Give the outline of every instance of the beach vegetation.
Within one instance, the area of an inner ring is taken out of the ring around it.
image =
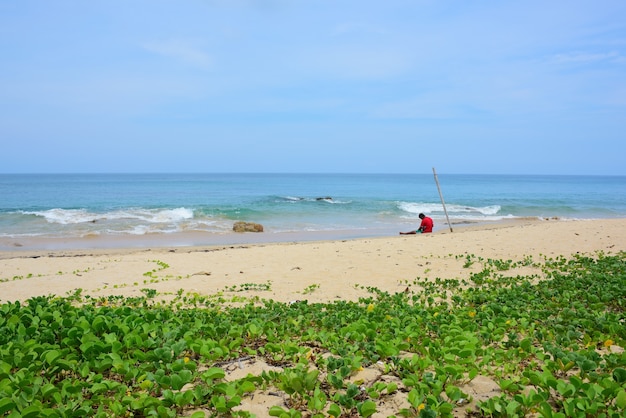
[[[155,289],[143,288],[140,296],[92,296],[79,289],[64,296],[43,296],[0,305],[0,417],[51,416],[193,416],[252,417],[246,406],[256,394],[273,394],[277,403],[267,408],[270,417],[370,417],[376,414],[409,417],[623,417],[626,413],[626,253],[599,254],[517,261],[484,259],[471,255],[458,256],[474,268],[467,281],[454,278],[414,279],[403,292],[391,293],[367,286],[367,295],[356,301],[337,300],[327,303],[284,303],[248,294],[271,290],[271,282],[230,286],[225,290],[238,293],[227,299],[224,293],[202,295],[179,289],[164,300]],[[539,270],[528,275],[510,274],[515,268],[532,266]],[[477,395],[478,382],[490,383],[490,390]],[[168,265],[158,262],[150,277]],[[313,292],[316,284],[304,289]]]
[[[232,292],[241,292],[258,291],[262,292],[263,291],[271,291],[271,282],[272,281],[268,280],[264,283],[250,283],[236,284],[231,286],[227,286],[225,290]]]
[[[154,279],[157,279],[156,273],[157,273],[170,267],[168,264],[162,261],[158,260],[149,260],[157,265],[157,267],[149,271],[144,273],[143,276],[148,277],[150,277]]]
[[[304,289],[302,293],[305,294],[311,294],[320,288],[320,285],[318,284],[311,284]]]

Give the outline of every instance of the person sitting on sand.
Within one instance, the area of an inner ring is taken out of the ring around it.
[[[418,215],[421,220],[421,222],[420,226],[417,230],[413,231],[405,232],[400,232],[401,235],[413,234],[422,233],[431,233],[434,225],[432,218],[426,216],[422,213]]]

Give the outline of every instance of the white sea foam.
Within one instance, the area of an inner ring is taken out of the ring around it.
[[[493,205],[481,207],[462,206],[462,205],[451,204],[446,206],[446,209],[449,215],[460,218],[467,217],[490,217],[498,215],[501,209],[500,205]],[[416,215],[422,213],[429,215],[436,215],[445,213],[441,204],[437,204],[421,202],[398,202],[397,206],[399,209],[412,215]]]
[[[193,219],[194,215],[192,210],[184,208],[175,208],[177,209],[172,209],[153,211],[148,211],[144,212],[144,216],[142,219],[148,222],[157,223],[162,223],[177,222],[189,219]]]
[[[397,206],[401,210],[410,214],[414,214],[416,215],[420,213],[429,214],[436,212],[442,212],[443,210],[442,205],[427,203],[403,202],[398,202]]]
[[[29,214],[43,217],[47,222],[65,225],[104,221],[129,220],[139,220],[150,223],[174,223],[194,218],[194,214],[192,210],[182,207],[174,209],[130,209],[99,213],[90,212],[84,209],[51,209],[46,211],[24,212],[24,214]]]
[[[285,196],[283,199],[289,202],[316,202],[334,204],[348,204],[353,202],[350,200],[341,200],[335,199],[331,197],[326,196],[320,197],[303,197]]]
[[[66,209],[60,209],[52,209],[45,211],[22,212],[27,215],[33,215],[43,217],[48,222],[66,225],[80,223],[91,222],[95,219],[94,215],[83,209],[70,210]]]
[[[323,201],[330,204],[349,204],[353,202],[350,200],[345,201],[341,200],[331,199],[320,199]]]

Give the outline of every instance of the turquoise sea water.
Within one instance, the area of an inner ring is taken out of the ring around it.
[[[240,220],[264,224],[266,234],[332,232],[335,238],[358,236],[378,236],[415,228],[419,223],[418,215],[421,211],[435,219],[435,229],[447,228],[445,215],[433,174],[53,174],[0,174],[0,238],[46,237],[59,238],[94,236],[128,236],[201,232],[209,244],[212,236],[231,234],[233,222]],[[465,175],[439,174],[438,178],[450,221],[453,225],[530,217],[575,219],[626,218],[626,176]]]

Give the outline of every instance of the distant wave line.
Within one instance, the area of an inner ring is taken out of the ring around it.
[[[348,204],[353,202],[350,200],[348,201],[338,200],[328,196],[317,197],[313,198],[309,197],[304,197],[286,196],[280,199],[290,202],[320,202],[332,204]]]
[[[22,214],[38,216],[44,218],[47,222],[66,225],[103,221],[128,220],[138,220],[150,223],[174,223],[195,218],[193,210],[182,207],[173,209],[128,209],[99,213],[91,212],[85,209],[62,209],[58,208],[41,211],[22,211]]]
[[[463,216],[469,214],[488,216],[493,216],[499,214],[501,207],[500,205],[493,205],[481,207],[474,207],[462,205],[451,204],[446,206],[446,211],[454,216]],[[443,206],[440,204],[428,203],[424,202],[420,203],[414,202],[398,202],[398,208],[402,211],[416,215],[420,213],[429,214],[443,214]]]

